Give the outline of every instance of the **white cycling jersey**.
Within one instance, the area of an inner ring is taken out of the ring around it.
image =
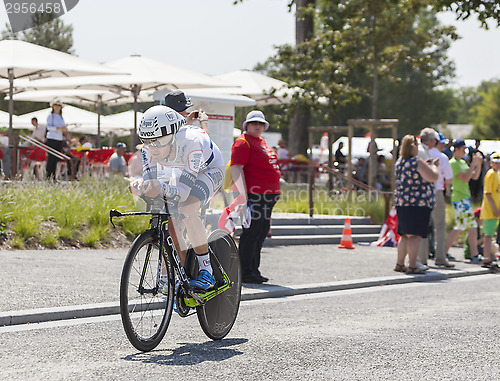
[[[194,186],[198,181],[198,187],[206,199],[212,197],[215,192],[219,189],[223,182],[224,164],[221,152],[217,146],[210,138],[208,134],[200,128],[193,126],[182,126],[176,134],[175,139],[175,143],[176,155],[174,160],[163,160],[155,162],[147,145],[142,148],[143,174],[144,181],[158,179],[162,184],[166,183],[177,188],[176,192],[181,202],[186,200]]]

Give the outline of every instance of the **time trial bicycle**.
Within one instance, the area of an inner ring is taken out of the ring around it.
[[[208,291],[198,290],[189,285],[189,279],[196,279],[198,271],[198,262],[192,249],[188,250],[185,266],[183,266],[168,230],[170,215],[167,203],[142,196],[147,205],[146,212],[132,212],[122,213],[114,209],[110,211],[110,220],[113,225],[113,218],[129,216],[151,215],[150,227],[136,238],[128,252],[122,271],[120,287],[120,309],[123,326],[129,340],[136,349],[143,351],[149,351],[155,348],[162,340],[170,323],[174,306],[179,316],[186,317],[196,313],[202,329],[210,339],[219,340],[225,337],[233,326],[238,312],[241,295],[241,272],[238,252],[234,239],[224,230],[213,230],[208,237],[210,256],[214,273],[215,286]],[[160,279],[162,275],[168,277],[167,285],[160,290]]]

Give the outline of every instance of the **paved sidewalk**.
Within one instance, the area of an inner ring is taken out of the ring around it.
[[[2,297],[0,301],[0,325],[39,321],[36,316],[45,316],[42,320],[54,320],[64,318],[116,313],[116,308],[119,298],[119,287],[121,271],[127,249],[111,250],[84,250],[0,251],[0,277],[2,285]],[[431,269],[426,276],[411,276],[393,272],[396,256],[396,248],[355,245],[355,250],[338,249],[336,245],[305,245],[301,246],[273,247],[263,249],[261,272],[271,280],[266,285],[244,285],[242,300],[344,289],[375,286],[375,285],[437,280],[453,277],[486,274],[488,270],[463,260],[462,248],[452,248],[451,254],[457,257],[456,269],[433,268],[433,260],[428,261]]]

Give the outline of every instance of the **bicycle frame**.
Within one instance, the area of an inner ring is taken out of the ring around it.
[[[157,233],[160,247],[159,248],[160,256],[158,264],[157,284],[154,289],[143,289],[142,286],[147,264],[150,258],[150,252],[147,253],[138,289],[138,293],[157,293],[159,289],[158,283],[160,279],[161,271],[161,255],[164,261],[173,264],[179,278],[182,288],[186,295],[184,298],[184,304],[191,309],[201,305],[227,290],[232,286],[232,283],[223,267],[215,255],[212,256],[224,279],[224,284],[210,291],[201,294],[196,292],[189,284],[189,279],[183,266],[171,236],[168,231],[168,225],[170,217],[170,213],[166,212],[134,212],[122,213],[114,209],[110,210],[110,221],[114,228],[113,218],[129,216],[147,215],[151,215],[150,225]],[[148,210],[150,205],[148,202]]]

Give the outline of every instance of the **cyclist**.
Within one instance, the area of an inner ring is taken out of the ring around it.
[[[172,215],[169,231],[179,252],[179,255],[184,265],[187,248],[181,234],[185,229],[190,239],[199,264],[199,277],[189,282],[193,287],[205,290],[214,287],[214,277],[210,261],[209,250],[205,227],[199,216],[200,208],[207,204],[222,185],[224,176],[224,163],[219,148],[201,128],[185,125],[185,118],[174,110],[166,106],[158,105],[146,110],[139,126],[138,135],[142,142],[143,179],[132,181],[130,188],[131,192],[137,195],[143,193],[150,197],[161,196],[169,202],[169,209]]]

